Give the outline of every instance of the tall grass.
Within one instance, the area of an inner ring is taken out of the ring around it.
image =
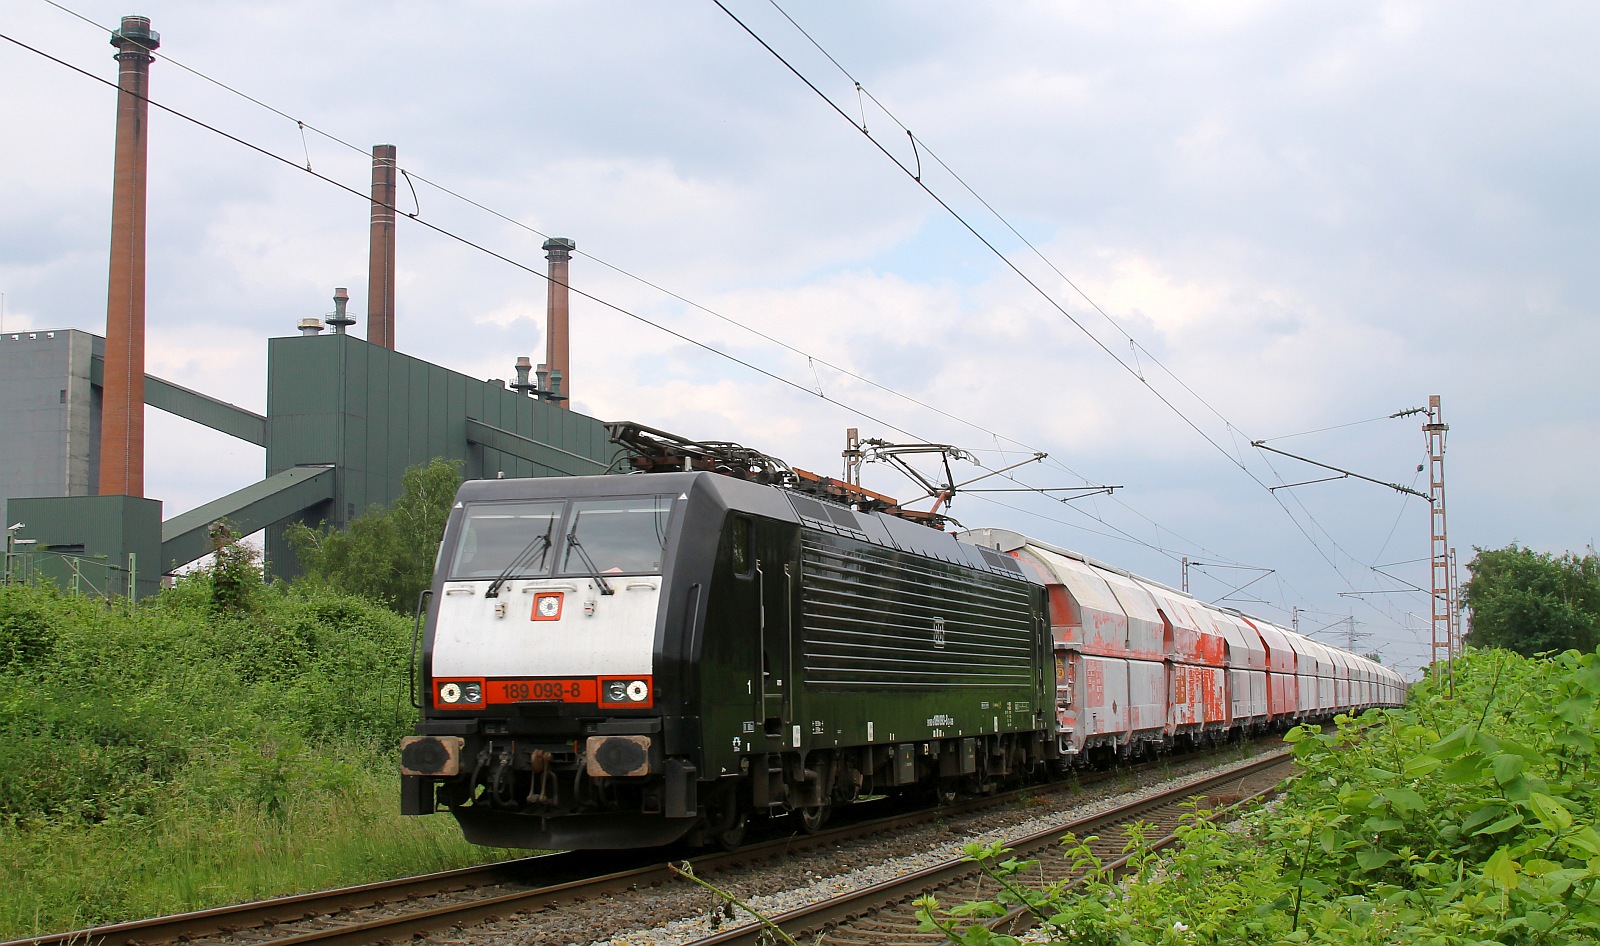
[[[405,691],[410,622],[359,599],[311,588],[259,587],[243,602],[220,608],[203,573],[139,605],[78,600],[46,588],[0,587],[0,806],[0,940],[485,862],[508,854],[465,844],[448,817],[402,818],[398,813],[396,745],[413,717]]]

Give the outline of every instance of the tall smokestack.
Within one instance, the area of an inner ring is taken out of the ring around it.
[[[120,50],[114,57],[120,63],[116,134],[103,399],[99,494],[143,497],[144,470],[145,233],[148,137],[147,132],[149,66],[160,37],[151,29],[148,17],[125,16],[109,41]]]
[[[374,145],[373,150],[371,197],[371,222],[369,258],[368,307],[367,341],[391,350],[395,349],[395,250],[396,148],[392,145]]]
[[[575,249],[575,242],[565,237],[553,237],[543,244],[549,264],[547,336],[547,363],[553,393],[557,404],[565,409],[570,409],[571,385],[569,345],[569,294],[568,271],[571,251]]]

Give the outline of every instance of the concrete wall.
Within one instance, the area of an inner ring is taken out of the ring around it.
[[[100,425],[100,391],[90,383],[91,356],[103,353],[103,339],[79,330],[50,330],[0,334],[0,505],[11,498],[85,496],[97,492]]]

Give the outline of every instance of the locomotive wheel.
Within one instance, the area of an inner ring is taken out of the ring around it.
[[[747,808],[740,801],[731,785],[724,785],[715,794],[704,815],[704,839],[716,847],[729,852],[743,845],[747,827]]]
[[[726,851],[734,851],[743,845],[747,829],[747,814],[741,805],[735,813],[730,823],[716,832],[712,837],[712,843],[717,847]]]
[[[817,806],[797,809],[795,813],[803,832],[807,834],[814,834],[820,831],[827,821],[833,809],[831,803]]]

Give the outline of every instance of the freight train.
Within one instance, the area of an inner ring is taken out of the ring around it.
[[[634,466],[680,472],[466,482],[451,512],[420,624],[420,721],[401,747],[403,813],[452,812],[471,843],[526,848],[624,848],[674,842],[738,846],[750,817],[789,816],[813,832],[836,806],[869,795],[904,792],[973,793],[1084,762],[1274,730],[1404,701],[1403,679],[1375,662],[1017,533],[983,529],[956,535],[886,512],[883,497],[809,474],[777,476],[759,453],[723,463],[692,452]]]

